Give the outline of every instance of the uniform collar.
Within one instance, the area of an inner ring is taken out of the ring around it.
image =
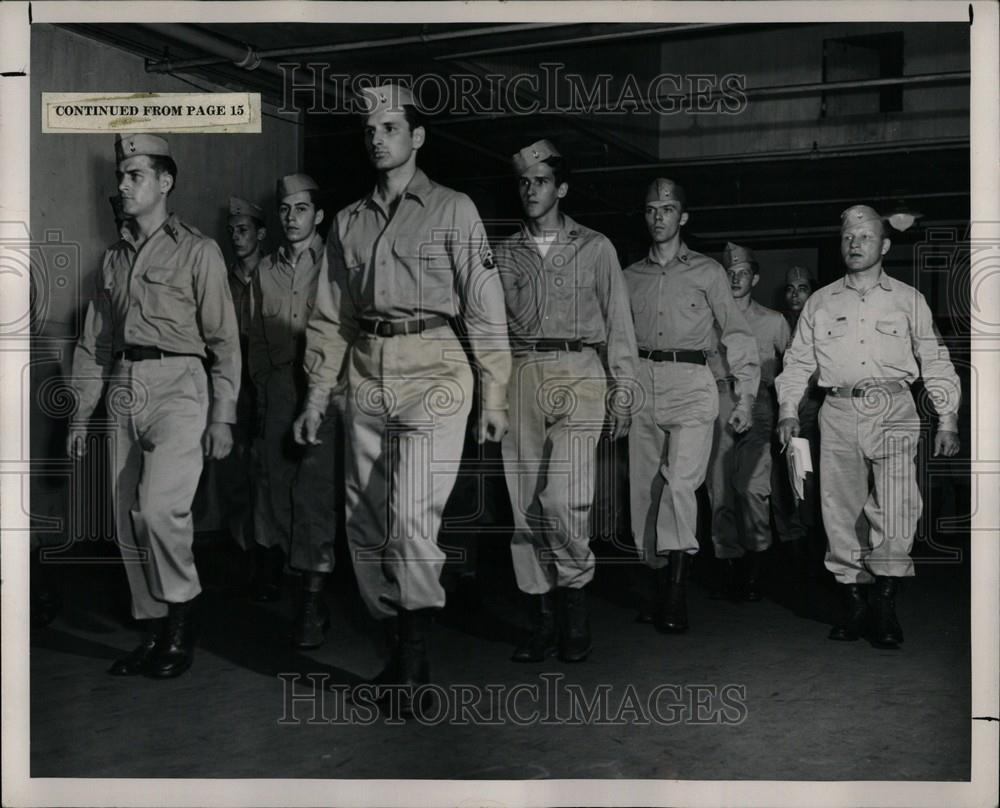
[[[568,214],[561,213],[561,223],[559,228],[556,232],[556,236],[553,242],[550,242],[555,246],[564,246],[582,235],[581,228]],[[520,240],[526,243],[534,240],[526,224],[522,222],[519,234]]]
[[[175,243],[179,241],[179,230],[181,226],[180,222],[175,213],[170,213],[164,221],[146,240],[146,242],[150,241],[158,234],[162,232],[171,238]],[[137,249],[136,241],[131,228],[127,227],[121,229],[119,232],[121,240],[130,245],[133,249]]]
[[[878,279],[872,288],[879,286],[885,290],[891,292],[894,288],[892,278],[885,273],[884,269],[881,271]],[[847,289],[857,291],[855,287],[848,282],[850,275],[846,273],[841,279],[840,283],[836,284],[831,293],[838,294]]]
[[[690,252],[683,240],[679,244],[678,250],[675,256],[674,260],[678,260],[686,265],[690,263]],[[647,263],[659,268],[666,266],[658,262],[654,256],[654,248],[651,246],[646,258]]]
[[[417,167],[413,176],[403,192],[402,197],[413,199],[426,208],[428,198],[433,189],[433,184],[422,169]],[[373,188],[351,211],[351,215],[355,215],[365,208],[374,205],[378,208],[378,203],[373,199],[377,189]]]
[[[323,248],[323,240],[319,233],[315,232],[307,248],[313,263],[317,262],[322,254]],[[278,248],[278,256],[281,261],[291,265],[293,261],[288,249],[288,244],[284,241]]]

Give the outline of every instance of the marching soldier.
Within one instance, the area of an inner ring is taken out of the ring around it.
[[[657,600],[654,619],[659,630],[672,633],[688,630],[685,583],[690,557],[698,551],[696,490],[705,478],[719,402],[715,379],[706,364],[706,353],[724,344],[738,399],[728,425],[739,434],[751,426],[753,400],[759,386],[760,370],[755,338],[731,294],[727,278],[720,264],[684,245],[680,229],[689,220],[684,189],[672,180],[659,178],[647,188],[644,217],[653,243],[648,256],[625,269],[638,347],[640,393],[630,432],[629,449],[632,530],[642,560],[654,571]]]
[[[306,381],[303,369],[307,321],[313,308],[320,279],[328,273],[323,241],[316,229],[325,216],[317,200],[319,188],[311,177],[293,173],[277,183],[278,214],[285,238],[275,252],[263,260],[253,282],[253,314],[249,339],[249,363],[262,422],[256,502],[257,542],[266,549],[264,565],[271,573],[259,581],[276,595],[280,583],[284,556],[292,568],[301,572],[301,585],[292,641],[299,649],[320,647],[330,624],[328,610],[322,592],[334,565],[334,546],[337,524],[337,460],[339,448],[336,438],[337,412],[333,400],[326,409],[316,445],[303,448],[293,440],[292,426],[305,401]],[[257,590],[263,599],[268,589]]]
[[[947,350],[936,335],[931,313],[922,293],[883,272],[882,259],[891,247],[883,218],[870,206],[854,205],[843,212],[841,219],[841,253],[847,272],[843,278],[817,291],[805,304],[785,360],[785,369],[776,381],[780,410],[779,437],[783,445],[800,432],[798,406],[814,372],[819,371],[818,383],[827,393],[818,417],[821,431],[821,495],[823,518],[829,542],[826,565],[843,587],[848,607],[846,617],[829,633],[832,640],[856,640],[865,630],[871,613],[871,639],[878,647],[897,648],[903,637],[894,609],[898,579],[915,574],[909,554],[922,506],[914,470],[920,422],[909,386],[922,375],[939,416],[933,455],[953,456],[958,452],[957,413],[960,402],[959,382]],[[875,580],[871,611],[865,590]]]
[[[799,435],[809,441],[813,470],[804,480],[802,501],[798,502],[790,484],[785,456],[779,454],[773,461],[771,503],[775,526],[783,556],[782,565],[791,586],[796,608],[808,609],[825,568],[822,561],[827,547],[820,512],[818,478],[820,466],[820,441],[818,414],[825,393],[816,383],[815,371],[798,406]],[[794,265],[785,274],[785,317],[793,332],[806,301],[816,289],[815,277],[808,269]],[[775,450],[781,449],[776,442]]]
[[[728,426],[729,418],[740,401],[735,392],[735,378],[730,374],[724,347],[714,360],[718,363],[719,413],[716,424],[708,485],[712,504],[712,535],[716,559],[722,563],[722,592],[732,600],[740,594],[749,601],[760,600],[760,576],[763,554],[771,545],[769,501],[771,490],[771,446],[775,423],[773,383],[780,359],[790,339],[789,325],[781,314],[756,302],[750,293],[760,280],[759,266],[748,248],[727,242],[723,255],[723,265],[729,278],[732,295],[755,337],[760,361],[760,384],[754,401],[751,427],[739,435]],[[743,575],[738,575],[737,561],[744,559]]]
[[[72,383],[80,404],[71,422],[67,450],[74,459],[84,455],[87,425],[107,381],[109,412],[114,419],[114,488],[117,534],[131,590],[133,617],[146,623],[147,633],[138,648],[114,663],[108,672],[117,675],[147,674],[161,679],[182,674],[193,663],[193,609],[201,588],[192,552],[193,534],[191,508],[205,456],[221,460],[231,449],[241,368],[238,333],[223,257],[217,244],[167,211],[167,199],[176,184],[177,169],[164,138],[145,134],[116,135],[117,174],[124,212],[134,223],[121,231],[122,238],[106,251],[73,360]],[[203,363],[211,352],[211,396]]]
[[[613,439],[627,435],[630,419],[629,407],[607,406],[635,378],[637,357],[627,294],[616,254],[607,237],[575,222],[560,209],[569,188],[562,156],[550,142],[542,140],[520,150],[512,159],[526,221],[522,229],[499,244],[496,259],[505,293],[513,363],[509,393],[510,429],[502,444],[515,525],[511,551],[518,585],[533,601],[531,634],[513,651],[514,662],[538,662],[558,650],[563,661],[580,662],[590,653],[591,641],[584,588],[593,578],[595,560],[589,546],[589,521],[594,492],[596,448],[609,409]],[[606,349],[607,372],[600,354]]]
[[[362,598],[373,616],[386,622],[393,656],[377,682],[404,685],[400,713],[413,713],[413,688],[429,679],[426,643],[428,611],[442,607],[446,598],[439,579],[445,553],[436,545],[442,512],[455,481],[473,392],[472,370],[450,320],[460,315],[481,374],[480,440],[499,440],[507,429],[506,389],[510,368],[502,290],[476,206],[467,196],[431,182],[415,162],[427,135],[410,91],[395,84],[364,90],[366,147],[378,179],[372,192],[337,213],[328,240],[329,271],[320,284],[308,328],[305,363],[310,385],[305,407],[295,424],[296,441],[316,444],[331,393],[342,371],[346,374],[347,392],[345,407],[347,536]]]

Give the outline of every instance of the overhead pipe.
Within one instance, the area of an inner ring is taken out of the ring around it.
[[[248,52],[261,59],[322,55],[436,42],[541,29],[576,26],[580,23],[525,23],[521,24],[499,25],[431,33],[425,33],[378,39],[304,46],[266,49],[259,50],[248,44],[244,45]],[[224,64],[230,61],[215,56],[151,62],[146,66],[147,72],[163,73],[190,68]],[[211,48],[203,48],[217,54]],[[247,67],[241,63],[237,67]]]

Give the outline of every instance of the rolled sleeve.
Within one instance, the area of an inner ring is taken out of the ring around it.
[[[203,339],[212,356],[210,371],[212,385],[211,422],[236,424],[237,401],[242,373],[242,362],[239,340],[239,330],[227,276],[227,271],[222,253],[215,241],[205,240],[197,254],[193,270],[193,279],[199,320]]]

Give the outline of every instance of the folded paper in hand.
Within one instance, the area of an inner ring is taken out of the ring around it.
[[[786,454],[790,483],[797,501],[804,500],[804,484],[806,473],[813,471],[810,448],[808,440],[800,437],[792,437],[786,449]]]

